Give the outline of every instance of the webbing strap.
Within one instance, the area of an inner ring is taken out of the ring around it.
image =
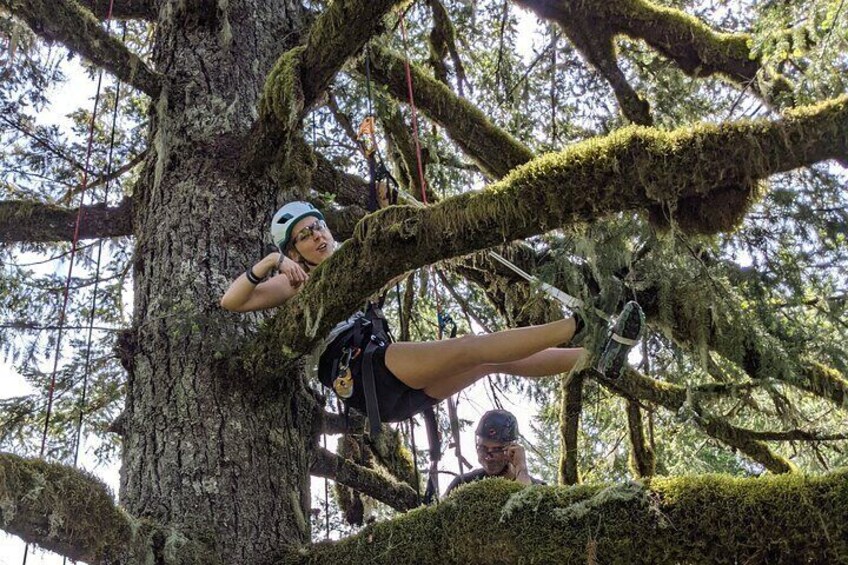
[[[378,346],[373,335],[363,353],[362,368],[362,375],[363,391],[366,404],[366,408],[369,424],[369,432],[372,439],[376,439],[380,434],[382,429],[374,375],[373,366],[373,355]]]
[[[625,345],[630,346],[635,346],[639,339],[633,339],[627,338],[615,333],[612,333],[611,338],[612,340]]]

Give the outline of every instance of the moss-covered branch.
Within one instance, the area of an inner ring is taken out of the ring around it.
[[[328,4],[327,9],[318,16],[310,29],[304,44],[288,51],[279,58],[267,77],[259,105],[260,117],[251,136],[251,145],[244,156],[251,165],[286,162],[289,141],[298,128],[303,117],[325,91],[332,78],[349,58],[359,52],[366,42],[381,29],[383,16],[400,0],[337,0]]]
[[[440,0],[427,0],[431,9],[433,18],[433,27],[428,38],[428,42],[430,54],[429,63],[432,68],[437,79],[443,83],[449,86],[448,69],[445,60],[449,55],[453,63],[456,80],[460,95],[464,93],[465,74],[464,67],[460,58],[456,43],[456,30],[444,5]]]
[[[778,78],[767,92],[756,79],[761,64],[751,56],[749,45],[751,37],[743,33],[723,33],[714,30],[698,19],[679,10],[662,6],[643,0],[617,0],[610,2],[574,0],[514,0],[519,4],[532,10],[541,17],[556,21],[579,48],[584,49],[580,37],[588,29],[598,36],[611,38],[619,34],[643,40],[656,50],[675,62],[684,73],[694,77],[708,76],[718,73],[741,87],[749,87],[768,101],[787,88],[787,84]],[[593,56],[590,44],[588,59],[598,58],[597,51]]]
[[[802,359],[798,371],[799,379],[790,382],[807,391],[829,400],[838,406],[848,409],[848,380],[845,375],[832,368],[813,360]]]
[[[412,454],[405,444],[404,439],[399,430],[393,429],[385,424],[383,431],[376,439],[366,436],[367,445],[377,463],[395,478],[414,489],[418,486],[415,482],[418,478]],[[368,491],[366,494],[372,495]]]
[[[99,18],[105,19],[109,14],[110,2],[113,4],[111,15],[113,19],[138,19],[152,21],[156,19],[156,10],[153,0],[77,0],[78,3],[86,8]]]
[[[80,210],[48,204],[18,200],[12,201],[0,201],[0,239],[7,242],[73,241],[75,226]],[[101,204],[83,207],[79,235],[80,239],[124,236],[132,234],[132,200],[126,197],[118,207],[109,208]]]
[[[69,49],[83,56],[112,73],[123,81],[152,97],[157,97],[161,88],[160,76],[155,73],[136,55],[130,52],[124,44],[116,38],[108,34],[96,16],[72,0],[0,0],[0,6],[23,19],[36,34],[48,40],[60,42]]]
[[[662,406],[675,414],[683,412],[708,435],[738,450],[774,473],[786,473],[794,470],[794,466],[786,459],[775,453],[756,436],[756,432],[735,426],[722,419],[709,415],[698,406],[697,400],[691,392],[680,386],[655,380],[642,375],[631,369],[627,369],[619,379],[612,380],[596,373],[593,376],[612,391],[629,399],[651,402]]]
[[[517,169],[483,191],[463,194],[423,209],[400,206],[383,209],[365,218],[357,227],[355,235],[313,273],[304,291],[284,306],[267,327],[265,338],[258,340],[254,353],[281,364],[287,354],[310,351],[333,325],[359,307],[365,297],[379,290],[385,282],[411,269],[575,223],[592,221],[618,211],[644,209],[653,205],[672,205],[682,198],[707,195],[726,186],[752,183],[755,179],[848,153],[848,96],[813,107],[805,107],[778,121],[759,120],[717,125],[701,125],[669,132],[633,127],[541,157]],[[744,216],[744,205],[738,210],[717,210],[719,227]],[[715,216],[705,228],[715,229]]]
[[[582,372],[571,372],[562,383],[562,394],[560,424],[560,431],[562,448],[559,466],[559,483],[567,485],[572,485],[580,482],[578,465],[578,435],[583,404],[583,390],[584,380]]]
[[[437,506],[415,510],[392,520],[376,524],[341,542],[320,544],[285,555],[281,562],[292,564],[372,563],[377,564],[415,563],[422,564],[594,563],[617,564],[742,563],[836,563],[848,561],[848,473],[841,471],[817,478],[797,475],[740,479],[714,475],[653,479],[644,487],[637,484],[558,487],[546,486],[525,487],[499,479],[483,481],[461,489]]]
[[[640,478],[650,477],[654,475],[656,463],[654,451],[645,436],[642,419],[641,407],[639,403],[632,399],[627,399],[626,413],[627,413],[629,436],[631,446],[630,457],[630,463],[631,471],[635,477]]]
[[[114,504],[112,496],[101,482],[89,474],[73,468],[36,459],[25,459],[9,454],[0,454],[0,528],[27,541],[72,559],[90,563],[147,562],[174,564],[205,564],[216,563],[217,559],[200,545],[186,538],[178,532],[164,528],[144,520],[137,520],[129,516]]]
[[[365,493],[397,510],[406,511],[419,506],[418,494],[408,484],[397,482],[378,472],[341,457],[323,448],[317,448],[313,453],[313,457],[310,469],[312,475],[331,479],[355,490]]]
[[[386,131],[387,139],[395,151],[394,159],[401,187],[418,200],[422,200],[422,190],[421,177],[418,170],[418,161],[413,136],[398,107],[394,104],[388,104],[380,117]],[[421,148],[421,165],[425,180],[430,160],[428,153],[425,148]],[[438,196],[432,192],[432,188],[424,183],[428,202],[434,202],[438,200]]]
[[[506,132],[493,124],[477,107],[453,93],[447,86],[434,79],[413,64],[411,69],[416,105],[431,119],[440,124],[463,151],[480,166],[485,173],[494,178],[501,178],[514,168],[529,161],[534,156],[529,149]],[[372,76],[374,81],[386,87],[391,95],[402,102],[408,98],[406,77],[403,57],[388,49],[375,46],[372,50],[373,61]]]

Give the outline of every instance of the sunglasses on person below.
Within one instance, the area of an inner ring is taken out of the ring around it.
[[[294,239],[294,243],[300,243],[312,237],[315,231],[321,232],[327,227],[325,222],[319,219],[298,231],[295,235]]]
[[[478,444],[476,447],[478,455],[482,457],[491,458],[495,458],[502,457],[506,456],[509,448],[512,444],[507,444],[502,446],[492,447],[487,447],[483,445]]]

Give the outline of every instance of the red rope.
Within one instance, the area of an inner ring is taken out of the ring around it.
[[[56,346],[53,365],[48,393],[48,400],[44,426],[39,453],[39,458],[43,458],[46,446],[46,441],[52,409],[59,358],[61,350],[62,333],[69,299],[69,291],[73,268],[79,237],[80,228],[83,216],[83,207],[88,178],[88,170],[93,144],[93,135],[102,82],[103,71],[101,70],[98,77],[94,106],[90,123],[88,141],[84,166],[79,208],[75,224],[74,233],[69,261],[69,267],[64,288],[62,306],[59,317]],[[110,0],[109,7],[106,19],[108,33],[110,27],[113,10],[113,0]],[[28,553],[29,543],[26,543],[22,563],[26,565]]]
[[[75,224],[72,246],[69,261],[69,267],[64,288],[62,306],[59,316],[57,340],[48,394],[48,403],[40,449],[38,457],[43,457],[46,445],[46,440],[52,408],[58,364],[61,350],[62,332],[66,314],[69,297],[69,291],[72,273],[83,215],[83,207],[88,178],[88,170],[93,144],[94,127],[99,103],[103,72],[101,71],[98,77],[94,106],[90,122],[88,141],[84,166],[79,208]],[[109,8],[106,20],[108,33],[111,21],[114,0],[110,0]]]
[[[409,60],[407,35],[404,20],[404,14],[400,15],[400,24],[404,46],[405,54],[404,63],[407,82],[410,106],[412,111],[412,117],[413,135],[416,152],[417,164],[420,185],[421,187],[422,201],[425,205],[428,204],[426,193],[426,183],[424,175],[421,152],[418,133],[418,127],[417,110],[415,105],[410,65]]]

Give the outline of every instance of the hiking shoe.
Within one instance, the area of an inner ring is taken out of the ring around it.
[[[631,348],[636,344],[640,337],[644,326],[644,314],[640,306],[634,301],[629,301],[625,305],[612,328],[605,344],[597,366],[599,372],[609,378],[614,379],[619,378],[626,363],[628,354]]]

